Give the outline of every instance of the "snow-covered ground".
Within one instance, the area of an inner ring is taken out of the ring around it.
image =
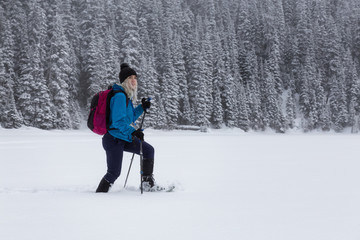
[[[131,155],[127,153],[124,158],[122,174],[108,194],[95,194],[94,191],[106,170],[105,155],[101,145],[101,138],[85,129],[76,131],[45,131],[29,128],[16,130],[0,129],[0,240],[39,240],[43,239],[60,240],[118,240],[144,239],[151,240],[220,240],[360,240],[360,174],[359,149],[360,135],[319,133],[302,134],[244,133],[238,130],[215,130],[205,133],[190,131],[165,131],[145,130],[145,139],[156,148],[156,164],[155,177],[158,183],[165,185],[175,183],[177,188],[175,192],[140,193],[137,189],[139,185],[139,156],[134,163],[128,184],[130,189],[125,190],[123,186]]]

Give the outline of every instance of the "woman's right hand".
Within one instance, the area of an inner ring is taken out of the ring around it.
[[[134,131],[131,135],[134,137],[136,137],[142,141],[144,141],[144,134],[141,129],[138,129]]]

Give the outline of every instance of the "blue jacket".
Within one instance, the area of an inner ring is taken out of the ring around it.
[[[131,133],[135,132],[135,128],[130,125],[135,123],[135,122],[140,116],[144,111],[141,104],[134,108],[133,104],[130,98],[128,101],[128,105],[126,107],[126,96],[123,92],[119,92],[114,95],[111,99],[110,104],[110,118],[111,124],[109,129],[115,129],[107,131],[112,135],[117,138],[128,142],[132,142],[132,137]],[[122,87],[114,83],[113,87],[114,91],[119,90],[125,91]]]

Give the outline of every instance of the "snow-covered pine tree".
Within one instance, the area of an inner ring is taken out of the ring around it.
[[[138,83],[142,90],[140,97],[151,97],[151,107],[144,123],[144,127],[158,127],[159,122],[166,122],[165,113],[160,113],[159,107],[160,91],[158,80],[158,76],[155,70],[154,59],[152,58],[153,54],[151,52],[150,56],[144,55],[141,57],[140,62],[141,68],[139,72],[140,77],[138,79]],[[158,116],[161,115],[161,117]]]
[[[298,58],[298,53],[297,42],[296,37],[288,36],[287,39],[287,43],[285,44],[284,61],[286,67],[285,68],[285,73],[286,79],[284,83],[284,88],[288,91],[288,95],[291,94],[291,98],[289,95],[288,98],[288,103],[290,98],[294,105],[294,118],[296,114],[296,110],[295,108],[296,104],[296,100],[295,96],[296,92],[296,85],[299,81],[299,75],[298,71],[300,68]],[[291,122],[291,119],[287,119],[288,122]],[[290,31],[288,27],[288,34],[289,32]],[[290,113],[286,115],[290,116]],[[290,126],[291,128],[294,126]]]
[[[179,85],[178,80],[176,77],[175,70],[173,64],[172,56],[169,41],[170,40],[165,40],[163,62],[163,68],[164,70],[160,80],[160,86],[162,91],[162,95],[164,106],[166,112],[167,122],[169,128],[174,128],[178,122],[179,98]]]
[[[316,62],[314,44],[314,37],[311,31],[309,34],[310,38],[309,41],[310,45],[308,46],[307,53],[305,57],[305,69],[307,80],[307,84],[309,88],[307,91],[309,95],[310,100],[309,111],[308,124],[307,128],[310,130],[314,129],[318,127],[320,122],[319,115],[319,110],[323,108],[323,103],[325,98],[321,84],[321,79],[317,73],[316,66],[317,66]]]
[[[6,128],[18,128],[22,125],[22,120],[19,115],[16,108],[14,96],[13,91],[13,86],[11,75],[6,69],[5,65],[7,58],[0,47],[0,126]],[[0,33],[0,39],[2,39],[3,35],[2,37]]]
[[[88,77],[86,80],[87,89],[86,87],[88,97],[87,102],[87,107],[89,107],[91,102],[92,97],[98,92],[108,88],[107,87],[108,83],[105,78],[107,76],[106,72],[104,51],[105,51],[104,39],[101,39],[97,34],[98,28],[95,28],[91,33],[90,37],[89,48],[87,52],[87,56],[86,64],[84,68]]]
[[[178,123],[183,125],[187,125],[191,123],[191,112],[189,98],[189,92],[185,68],[185,62],[181,42],[181,38],[179,34],[175,33],[173,56],[173,62],[175,74],[179,84],[179,110]]]
[[[195,124],[198,126],[203,127],[207,127],[209,126],[209,122],[207,114],[207,98],[210,97],[207,93],[206,78],[206,71],[203,59],[203,56],[204,52],[202,51],[199,56],[197,65],[195,66],[197,70],[197,78],[195,78],[193,84],[195,93],[194,100],[194,105],[193,105],[195,113]]]
[[[240,83],[244,85],[246,95],[249,127],[253,129],[261,129],[263,126],[261,118],[260,94],[259,90],[258,81],[258,69],[257,58],[255,53],[254,42],[254,36],[253,27],[249,17],[250,12],[249,7],[249,3],[246,1],[241,1],[237,16],[237,36],[236,34],[238,53],[238,59],[237,61],[242,82]]]
[[[316,6],[314,10],[314,22],[312,27],[314,36],[315,46],[315,55],[316,63],[323,72],[326,68],[327,63],[326,58],[327,47],[326,44],[327,38],[326,19],[327,19],[325,7],[326,2],[319,2]]]
[[[221,94],[222,95],[224,75],[224,69],[223,52],[221,43],[221,39],[219,33],[216,21],[216,17],[217,13],[215,4],[214,0],[209,0],[211,1],[206,1],[206,5],[205,9],[209,9],[204,13],[206,14],[205,21],[204,25],[206,33],[204,41],[210,41],[211,46],[206,46],[205,53],[206,65],[207,69],[211,72],[209,76],[211,77],[210,81],[212,81],[208,89],[211,93],[212,105],[208,107],[211,112],[210,121],[213,127],[220,128],[224,123],[224,114]],[[212,56],[209,55],[212,53]]]
[[[175,55],[180,54],[174,51],[178,50],[175,45],[176,43],[173,38],[175,34],[174,29],[172,25],[175,18],[175,16],[168,3],[163,3],[162,36],[162,44],[163,42],[162,51],[163,54],[161,60],[157,63],[159,64],[158,68],[160,71],[160,87],[162,92],[161,97],[163,98],[163,102],[166,114],[168,128],[174,128],[178,124],[179,116],[179,105],[180,107],[179,98],[179,93],[180,89],[179,84],[179,80],[177,77],[176,70],[174,66]]]
[[[269,41],[270,41],[269,46],[270,50],[269,57],[268,66],[274,78],[275,82],[275,88],[277,92],[278,95],[281,95],[283,91],[283,83],[281,77],[280,67],[281,61],[280,49],[279,42],[276,30],[274,28],[274,30],[271,35]]]
[[[283,61],[282,62],[285,46],[286,36],[285,15],[284,17],[283,1],[281,0],[273,0],[271,6],[272,15],[274,15],[274,24],[276,27],[277,38],[278,42],[279,54],[279,63],[282,67]]]
[[[47,25],[47,21],[44,8],[43,10],[40,0],[33,0],[28,3],[29,8],[28,23],[28,34],[29,44],[28,53],[30,70],[29,74],[33,77],[30,78],[30,90],[29,94],[31,94],[30,103],[32,106],[32,112],[29,112],[30,116],[28,123],[32,126],[44,129],[51,129],[56,127],[54,123],[54,106],[51,100],[47,83],[44,73],[46,50]]]
[[[33,48],[34,52],[30,59],[31,63],[31,73],[33,79],[31,87],[31,97],[30,101],[33,106],[33,118],[31,121],[31,126],[43,129],[51,129],[56,128],[55,119],[57,116],[54,115],[55,107],[51,101],[50,92],[44,77],[44,70],[40,58],[40,50],[36,44]]]
[[[310,30],[309,25],[311,20],[309,18],[309,14],[307,2],[306,0],[300,0],[296,2],[296,12],[298,15],[298,21],[296,27],[296,37],[298,41],[299,55],[299,60],[302,65],[305,61],[306,53],[307,53],[307,49],[309,45],[309,32]]]
[[[81,107],[88,109],[90,103],[89,102],[92,96],[92,92],[88,90],[89,86],[89,79],[90,75],[88,71],[89,61],[91,60],[89,51],[90,49],[90,42],[93,41],[95,25],[96,21],[94,21],[96,18],[96,2],[91,2],[84,0],[80,0],[75,4],[74,4],[76,12],[75,13],[78,29],[78,41],[76,42],[77,46],[78,61],[78,77],[79,81],[78,90],[81,94],[78,95],[78,100]]]
[[[201,42],[202,46],[202,54],[204,65],[204,79],[203,79],[205,87],[205,92],[206,98],[205,96],[206,110],[206,117],[208,121],[207,125],[209,126],[211,117],[212,117],[213,113],[213,100],[214,102],[213,95],[213,78],[214,78],[213,74],[214,58],[214,54],[211,42],[211,36],[209,32],[210,31],[206,31],[203,38]],[[207,25],[208,21],[206,17],[205,20],[204,24]],[[209,30],[209,27],[204,28]]]
[[[121,58],[121,62],[125,62],[129,64],[133,68],[137,70],[140,68],[139,60],[140,58],[140,48],[141,44],[140,43],[139,28],[137,20],[137,12],[138,6],[137,2],[130,0],[125,0],[122,2],[121,13],[121,23],[123,27],[122,31],[120,53]]]
[[[139,29],[140,47],[140,51],[139,53],[141,57],[139,62],[141,67],[139,68],[137,73],[138,75],[138,92],[139,96],[144,97],[149,95],[147,84],[151,84],[147,82],[153,77],[147,75],[149,74],[146,72],[149,71],[149,59],[152,53],[153,45],[150,40],[149,35],[149,33],[147,25],[147,20],[144,16],[140,17],[138,22],[139,24]]]
[[[236,84],[234,78],[231,74],[229,69],[227,67],[226,72],[226,76],[224,80],[223,81],[223,87],[224,89],[222,93],[222,97],[224,102],[224,119],[227,126],[232,128],[237,126],[238,109],[237,106],[237,95],[236,88],[237,90]]]
[[[251,67],[252,69],[251,63],[248,62],[249,58],[247,58],[248,55],[251,51],[253,47],[253,43],[251,41],[251,29],[250,22],[244,7],[243,7],[239,9],[238,20],[238,24],[236,40],[238,47],[237,45],[238,53],[238,58],[237,62],[239,66],[239,70],[244,84],[247,84],[250,80],[252,74]]]
[[[69,112],[70,97],[69,96],[69,87],[67,83],[68,82],[72,72],[70,58],[69,58],[71,50],[64,31],[60,13],[55,13],[54,20],[51,24],[52,25],[49,30],[51,34],[49,50],[49,56],[47,62],[48,69],[46,71],[46,76],[49,82],[49,89],[51,96],[52,101],[55,106],[54,111],[54,124],[56,128],[63,129],[67,129],[71,128],[71,120]]]
[[[162,15],[162,5],[161,0],[152,0],[154,1],[141,0],[140,3],[140,9],[139,9],[141,16],[145,17],[147,21],[147,32],[148,30],[152,50],[154,53],[153,61],[155,65],[157,73],[161,74],[160,68],[161,66],[161,62],[163,54],[162,30],[162,26],[161,24],[163,20]],[[140,12],[144,10],[144,13]]]
[[[289,88],[286,93],[286,118],[285,116],[286,122],[286,127],[289,128],[294,128],[295,124],[296,113],[295,104],[295,99],[293,98],[293,94],[291,88]]]
[[[207,127],[209,124],[206,114],[207,110],[206,97],[207,92],[206,89],[206,85],[207,79],[205,79],[206,75],[206,71],[204,63],[204,58],[203,56],[204,52],[201,43],[200,35],[199,30],[201,24],[199,19],[197,19],[197,26],[194,31],[191,35],[192,40],[190,43],[192,54],[189,56],[187,65],[188,69],[189,89],[189,98],[192,108],[194,116],[194,120],[193,124],[195,124],[199,126],[203,126]]]
[[[259,79],[259,75],[257,59],[254,47],[248,51],[245,61],[250,63],[251,67],[251,72],[250,77],[246,85],[246,90],[248,102],[249,116],[250,126],[252,129],[259,130],[264,128],[263,117],[261,106],[261,97]]]
[[[7,128],[16,128],[20,127],[22,123],[22,119],[18,113],[15,102],[13,89],[14,85],[15,76],[14,69],[14,52],[13,50],[15,42],[14,41],[14,37],[11,31],[10,21],[5,18],[5,14],[4,10],[0,5],[0,45],[2,48],[0,47],[0,95],[1,106],[0,121],[1,126]]]
[[[326,117],[321,114],[324,112],[322,112],[325,107],[326,97],[323,86],[322,85],[323,80],[322,78],[322,74],[317,71],[315,74],[316,76],[313,83],[312,84],[312,88],[314,91],[314,101],[312,109],[313,109],[313,113],[316,117],[316,121],[314,121],[314,127],[317,128],[321,128],[324,124],[326,120]]]
[[[316,100],[317,105],[317,109],[319,116],[319,128],[326,131],[330,130],[331,121],[330,120],[330,108],[328,102],[328,98],[327,94],[324,89],[323,85],[325,73],[321,70],[321,69],[317,71],[317,81],[316,83],[320,86],[316,87],[317,91]]]
[[[326,58],[327,62],[327,66],[326,73],[329,80],[329,95],[331,116],[331,120],[336,131],[341,131],[347,124],[348,119],[347,106],[346,108],[345,76],[343,65],[341,57],[341,52],[345,51],[341,45],[341,40],[339,34],[338,29],[334,20],[332,16],[330,16],[327,23],[328,25],[327,42],[326,40],[327,51]]]
[[[292,69],[291,76],[295,81],[296,92],[298,92],[300,96],[299,100],[300,110],[305,117],[302,122],[305,130],[310,130],[325,125],[326,117],[324,116],[325,100],[326,102],[323,86],[323,79],[316,68],[321,69],[324,64],[321,56],[324,56],[323,49],[315,48],[316,44],[324,43],[322,33],[320,7],[318,7],[319,17],[312,28],[302,31],[305,32],[308,38],[306,41],[308,45],[306,47],[306,52],[300,54],[298,47],[298,35],[293,38],[293,50]],[[302,57],[302,64],[300,63],[300,59],[298,56]]]
[[[247,2],[242,0],[239,9],[238,8],[237,22],[236,27],[237,25],[236,40],[238,45],[242,44],[246,50],[250,49],[252,44],[254,44],[253,42],[253,38],[254,38],[252,29],[253,27],[251,21],[250,23],[249,14],[249,7]]]
[[[220,11],[223,19],[222,20],[220,26],[220,31],[222,32],[223,38],[223,46],[225,59],[225,65],[229,66],[230,73],[235,77],[239,72],[239,68],[237,63],[238,55],[238,46],[236,43],[237,39],[235,29],[234,22],[232,19],[231,12],[230,3],[223,1],[220,7]],[[239,79],[235,79],[236,82]]]
[[[184,16],[182,20],[182,31],[183,33],[184,34],[180,35],[183,48],[185,67],[187,82],[188,82],[190,86],[191,80],[190,72],[191,68],[191,63],[193,56],[193,51],[195,43],[194,42],[195,36],[194,31],[195,27],[193,26],[194,20],[194,15],[189,9],[184,12]],[[191,99],[193,93],[189,92],[190,96],[189,96]]]
[[[359,105],[360,97],[360,79],[358,75],[356,69],[355,64],[354,62],[350,68],[350,70],[351,76],[347,76],[350,77],[350,86],[349,99],[349,124],[352,128],[352,132],[356,134],[359,130],[360,110],[360,103]]]
[[[279,98],[280,97],[276,92],[276,85],[274,75],[273,77],[272,72],[269,68],[269,63],[265,60],[264,67],[264,76],[262,88],[263,98],[263,104],[265,113],[268,120],[268,126],[278,132],[284,132],[285,119],[284,119],[281,107],[282,104]]]
[[[238,113],[238,117],[237,126],[241,129],[245,131],[248,131],[250,127],[249,112],[250,112],[248,106],[249,106],[247,97],[244,86],[241,82],[238,82],[237,85],[237,91]]]
[[[219,128],[225,123],[224,120],[224,108],[222,98],[222,91],[223,91],[225,75],[224,70],[224,63],[222,58],[222,54],[220,41],[220,37],[216,36],[214,40],[215,45],[214,46],[214,56],[216,56],[214,60],[213,71],[213,107],[212,122],[215,128]]]
[[[112,85],[117,82],[119,81],[118,76],[120,69],[120,64],[118,60],[118,54],[119,50],[117,46],[116,42],[112,33],[109,29],[107,29],[105,35],[106,36],[104,40],[104,54],[103,54],[105,69],[105,75],[104,82],[106,86]]]
[[[80,128],[80,125],[83,118],[80,107],[79,102],[80,96],[85,94],[79,90],[79,72],[80,74],[79,66],[80,44],[84,39],[80,37],[80,33],[79,24],[75,16],[75,4],[73,4],[71,0],[65,0],[58,3],[59,9],[57,9],[59,14],[61,14],[61,18],[64,32],[66,37],[69,48],[67,59],[69,65],[69,69],[67,82],[69,95],[69,108],[68,110],[70,117],[71,128],[76,129]]]
[[[354,20],[354,24],[352,24],[352,25],[354,29],[352,30],[353,34],[353,45],[352,52],[357,59],[358,64],[360,61],[360,8],[358,7],[354,9],[355,15],[356,16]]]
[[[344,83],[344,79],[345,77],[343,72],[342,72],[338,75],[333,75],[330,80],[330,86],[331,86],[329,95],[329,99],[331,119],[332,124],[335,131],[342,131],[347,124],[348,120],[348,114],[346,106],[346,99]]]

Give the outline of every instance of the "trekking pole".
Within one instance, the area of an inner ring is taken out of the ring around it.
[[[142,195],[143,193],[143,153],[142,144],[142,140],[140,140],[140,168],[141,182],[140,180],[141,184],[140,186],[141,192]]]
[[[127,175],[124,186],[125,189],[126,186],[130,171],[133,161],[135,154],[136,153],[133,153],[130,164]],[[139,128],[141,129],[143,124],[146,113],[146,112],[145,110],[143,117]],[[142,143],[140,139],[140,152],[142,156]]]

